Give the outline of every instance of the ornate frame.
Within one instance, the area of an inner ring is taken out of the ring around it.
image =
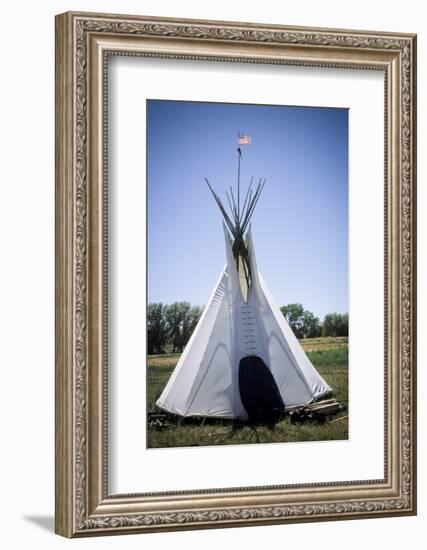
[[[405,515],[416,514],[416,370],[416,214],[415,176],[416,172],[416,36],[408,34],[304,28],[239,23],[80,13],[66,13],[56,17],[56,508],[56,532],[67,537],[155,531]],[[106,260],[105,239],[105,165],[106,143],[104,127],[106,89],[105,84],[105,58],[111,54],[215,60],[255,63],[279,63],[326,67],[366,68],[385,71],[386,259],[386,374],[385,479],[356,482],[134,495],[108,495],[106,480],[106,329],[104,270]]]

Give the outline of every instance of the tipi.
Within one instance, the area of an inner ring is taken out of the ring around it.
[[[257,268],[254,248],[249,222],[266,181],[261,181],[252,193],[252,179],[241,209],[240,204],[240,173],[241,151],[238,147],[238,180],[236,201],[231,187],[227,194],[231,217],[206,178],[207,183],[222,213],[226,253],[226,263],[207,305],[177,365],[157,402],[159,407],[171,413],[183,416],[201,416],[258,420],[276,419],[285,409],[309,404],[331,393],[331,388],[318,373],[306,355],[279,308],[274,301]],[[248,137],[239,135],[239,144],[248,143]]]

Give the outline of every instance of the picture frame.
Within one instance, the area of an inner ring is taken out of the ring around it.
[[[190,20],[69,12],[56,16],[56,366],[55,413],[56,451],[55,531],[62,536],[73,537],[302,522],[412,515],[416,514],[416,35],[409,34],[309,28],[247,23]],[[136,56],[160,59],[190,59],[208,63],[219,61],[248,64],[252,68],[265,64],[384,72],[384,185],[385,193],[384,216],[385,247],[384,280],[385,359],[384,372],[384,478],[232,488],[114,494],[108,492],[108,359],[107,202],[108,151],[107,110],[108,88],[107,61],[109,56]]]

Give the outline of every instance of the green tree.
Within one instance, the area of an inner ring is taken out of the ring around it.
[[[298,303],[293,303],[282,307],[281,310],[288,322],[292,330],[297,338],[310,338],[319,337],[321,334],[321,325],[319,319],[311,312],[303,308],[302,304]]]
[[[315,338],[321,336],[322,328],[319,319],[311,311],[305,310],[303,314],[303,338]]]
[[[181,325],[182,317],[180,303],[176,302],[165,306],[164,311],[165,319],[166,323],[168,340],[171,345],[173,349],[172,352],[182,351],[181,338]]]
[[[339,336],[348,336],[348,314],[330,313],[325,316],[322,327],[322,336],[330,336],[334,337]]]
[[[289,324],[292,330],[297,338],[304,338],[304,309],[301,303],[291,303],[280,308],[282,312]]]
[[[167,338],[167,331],[164,313],[164,307],[162,303],[149,303],[147,310],[147,350],[148,354],[157,354],[164,353],[164,348]]]
[[[181,302],[178,304],[179,310],[180,323],[179,332],[179,341],[178,346],[180,351],[182,352],[184,347],[188,341],[191,335],[191,305],[187,302]]]
[[[172,304],[165,306],[164,311],[167,329],[168,341],[172,346],[174,352],[182,352],[185,346],[190,338],[203,310],[199,306],[192,307],[190,303],[186,302],[176,302]]]
[[[166,305],[159,303],[149,303],[147,313],[147,340],[148,354],[153,354],[164,353],[166,345],[172,345],[172,352],[182,352],[184,348],[191,336],[203,312],[203,308],[196,306],[192,306],[187,302],[176,302],[172,304]]]

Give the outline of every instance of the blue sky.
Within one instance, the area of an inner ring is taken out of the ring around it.
[[[225,263],[225,253],[221,214],[204,181],[205,175],[226,204],[225,190],[237,182],[237,130],[252,137],[252,144],[242,146],[241,189],[245,191],[252,175],[256,182],[261,176],[268,179],[252,219],[252,231],[258,266],[277,303],[281,305],[298,302],[322,319],[327,312],[348,312],[348,113],[347,109],[285,106],[276,106],[147,100],[148,250],[148,302],[170,303],[183,300],[200,305],[205,305]]]

